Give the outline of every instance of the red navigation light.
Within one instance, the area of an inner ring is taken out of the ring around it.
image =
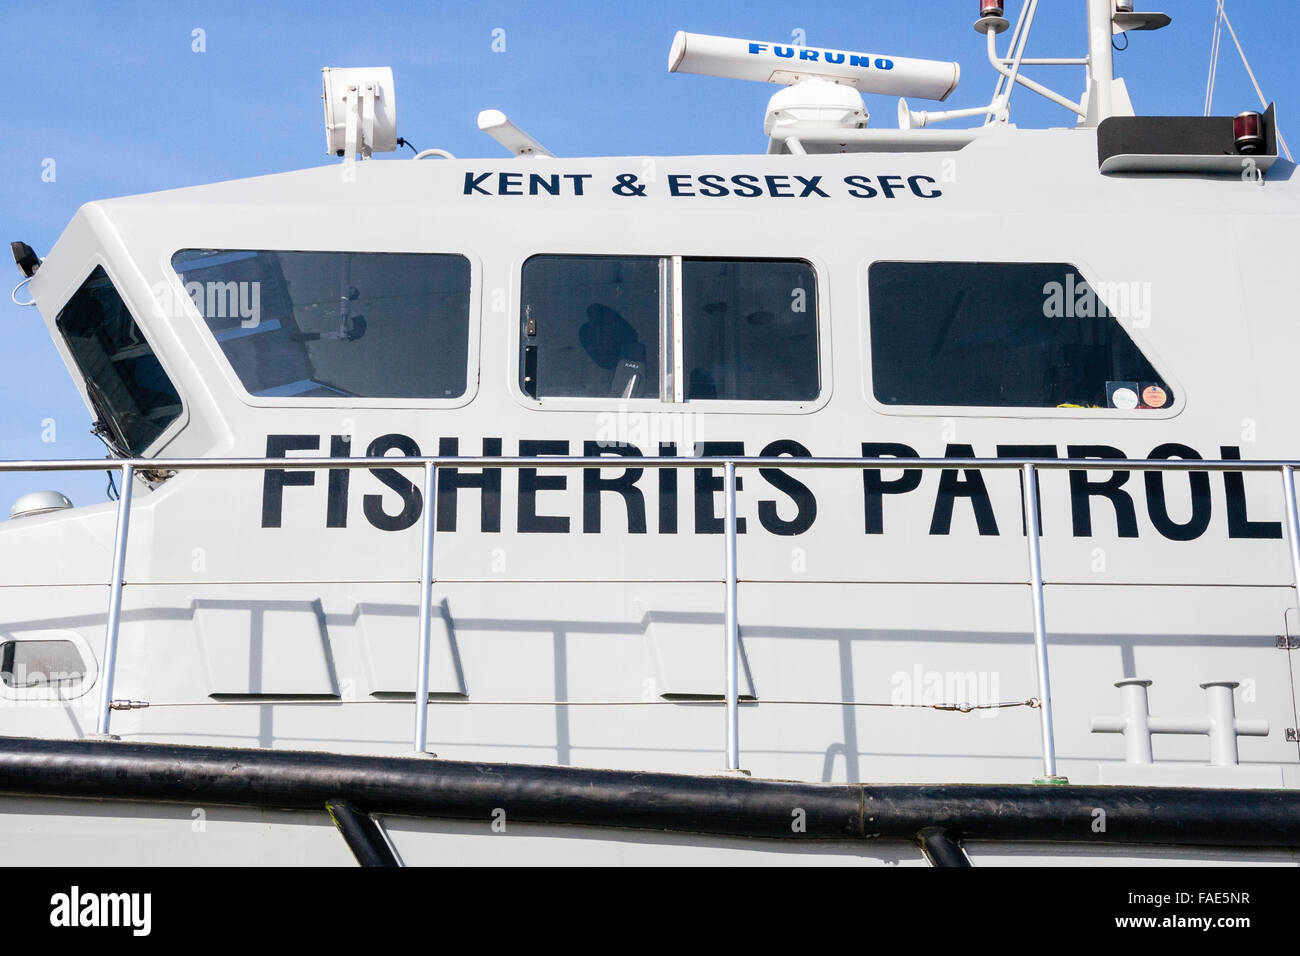
[[[1003,3],[999,0],[981,0],[980,5],[981,17],[1002,17],[1004,13]]]
[[[1234,145],[1238,153],[1245,155],[1254,154],[1262,150],[1265,144],[1265,123],[1264,118],[1259,112],[1247,111],[1237,115],[1233,120]]]

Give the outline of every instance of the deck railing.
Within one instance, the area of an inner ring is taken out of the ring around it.
[[[419,626],[413,745],[417,754],[426,752],[428,727],[428,673],[434,561],[436,476],[438,467],[510,469],[545,468],[715,468],[724,468],[725,517],[724,532],[725,770],[740,771],[739,704],[739,644],[736,497],[737,468],[809,469],[1016,470],[1022,474],[1021,500],[1026,524],[1028,583],[1034,619],[1034,643],[1044,782],[1058,781],[1054,737],[1041,556],[1037,477],[1040,470],[1276,472],[1281,478],[1293,587],[1300,602],[1300,514],[1297,510],[1295,471],[1300,461],[1270,460],[966,458],[664,457],[561,456],[551,457],[435,456],[429,457],[132,459],[0,462],[0,472],[93,471],[108,469],[121,472],[121,490],[117,509],[97,727],[98,735],[109,736],[132,493],[136,471],[162,472],[190,470],[258,470],[294,468],[354,469],[358,468],[421,469],[423,473]]]

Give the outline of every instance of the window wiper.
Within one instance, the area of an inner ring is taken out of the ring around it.
[[[126,458],[132,457],[126,448],[124,433],[105,396],[101,387],[88,376],[85,380],[88,397],[97,416],[91,431],[104,442],[113,457]]]
[[[121,430],[109,407],[106,397],[99,385],[88,377],[85,378],[87,393],[96,416],[91,431],[105,446],[109,452],[109,457],[126,458],[131,456],[118,439]],[[116,487],[114,471],[109,468],[106,495],[110,501],[120,499],[120,492]]]

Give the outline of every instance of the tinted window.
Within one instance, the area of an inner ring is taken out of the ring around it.
[[[816,398],[819,391],[816,287],[812,268],[802,261],[686,259],[683,263],[683,364],[686,400],[718,399],[804,401]]]
[[[463,256],[429,254],[184,250],[173,255],[172,264],[244,387],[253,395],[271,397],[453,398],[465,394],[467,383],[470,293],[470,265]]]
[[[872,265],[869,274],[871,359],[874,395],[883,404],[945,406],[1157,408],[1172,405],[1173,393],[1078,272],[1068,264],[1049,264],[880,262]],[[1133,288],[1129,306],[1135,314],[1141,312],[1143,289]]]
[[[522,278],[522,359],[521,388],[535,398],[562,397],[654,398],[659,396],[660,260],[656,257],[536,256],[524,263]]]
[[[668,257],[536,256],[525,262],[522,279],[521,388],[533,397],[654,398],[672,393],[666,377],[673,364],[671,356],[661,368],[661,343],[674,341],[673,317],[666,291],[680,262],[683,397],[687,400],[810,400],[819,394],[816,285],[812,268],[801,261],[773,260],[672,259]]]
[[[102,267],[96,268],[56,317],[56,324],[84,378],[101,426],[120,452],[138,456],[182,413],[180,396]]]

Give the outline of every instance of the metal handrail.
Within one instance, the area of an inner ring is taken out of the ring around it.
[[[892,457],[876,458],[766,456],[437,456],[221,458],[137,458],[0,461],[0,472],[98,471],[129,466],[141,471],[162,472],[173,470],[250,470],[301,467],[328,468],[413,468],[427,465],[459,467],[537,467],[543,461],[546,467],[617,467],[624,463],[638,467],[720,467],[730,460],[738,467],[784,468],[967,469],[1021,470],[1026,465],[1049,470],[1278,471],[1285,467],[1300,468],[1300,459],[1182,459],[974,457],[930,458]]]
[[[416,690],[415,752],[422,754],[427,750],[428,683],[428,672],[431,632],[434,533],[436,520],[436,466],[427,462],[423,467],[424,475],[422,529],[420,604],[419,611],[419,637]]]
[[[1023,468],[1022,503],[1025,511],[1031,593],[1034,613],[1034,635],[1037,677],[1040,701],[1040,730],[1042,741],[1044,772],[1044,783],[1062,780],[1057,774],[1046,636],[1045,605],[1043,590],[1038,503],[1037,476],[1034,464],[1025,464]]]
[[[849,458],[710,456],[675,457],[617,456],[434,456],[339,458],[265,458],[113,459],[108,466],[122,472],[122,490],[118,501],[97,734],[108,737],[119,628],[133,477],[138,469],[155,474],[185,470],[321,468],[421,468],[423,472],[419,630],[414,748],[420,754],[427,750],[428,685],[436,505],[437,467],[517,468],[724,467],[725,510],[724,524],[726,770],[740,771],[738,663],[739,655],[736,489],[736,468],[923,469],[1019,470],[1022,475],[1021,501],[1025,515],[1042,745],[1043,782],[1062,781],[1056,765],[1041,557],[1037,470],[1280,472],[1282,479],[1293,586],[1300,603],[1300,522],[1295,485],[1296,460],[1233,460],[1089,458]],[[105,469],[104,459],[0,461],[0,473],[26,471],[76,471]]]
[[[122,591],[124,579],[127,539],[129,528],[130,506],[133,488],[134,466],[129,463],[122,466],[122,485],[118,500],[109,600],[104,657],[105,661],[104,675],[101,684],[101,698],[97,726],[97,735],[109,737],[109,719],[114,681]]]
[[[738,614],[737,523],[735,462],[730,460],[725,463],[725,588],[725,606],[724,619],[726,639],[725,651],[726,737],[727,770],[740,770],[739,747],[739,682],[738,675],[739,639]]]

